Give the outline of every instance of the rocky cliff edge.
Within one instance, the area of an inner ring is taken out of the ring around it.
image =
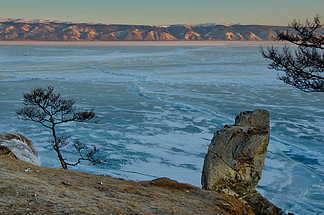
[[[50,168],[34,165],[17,159],[13,156],[8,154],[0,156],[0,166],[1,170],[0,179],[0,214],[205,214],[255,214],[250,209],[235,198],[231,196],[201,189],[192,185],[180,183],[166,178],[161,178],[151,181],[137,182],[114,178],[103,175],[95,175],[87,173],[68,170]]]
[[[137,182],[114,178],[104,175],[97,175],[81,172],[43,167],[38,162],[37,153],[31,140],[18,133],[0,135],[0,214],[147,214],[274,214],[281,215],[285,213],[259,194],[255,189],[260,178],[270,135],[269,120],[269,112],[265,110],[244,111],[236,117],[234,126],[227,125],[222,129],[216,132],[212,141],[205,159],[202,176],[203,189],[188,184],[184,184],[167,178],[159,178],[152,181]]]

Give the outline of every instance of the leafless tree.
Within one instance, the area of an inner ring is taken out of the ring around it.
[[[39,123],[46,128],[51,130],[53,139],[50,141],[59,159],[63,169],[67,169],[68,165],[74,166],[78,164],[83,160],[87,160],[95,164],[101,163],[101,159],[94,155],[99,151],[96,147],[84,154],[87,148],[82,142],[76,141],[73,145],[76,149],[80,157],[78,159],[76,163],[68,163],[63,157],[60,149],[69,144],[68,137],[63,134],[62,136],[58,136],[56,128],[60,124],[74,121],[81,122],[91,120],[96,114],[92,111],[84,111],[76,112],[75,101],[61,98],[61,94],[54,94],[54,87],[49,86],[47,89],[39,88],[34,89],[30,93],[26,93],[23,95],[24,99],[24,107],[16,111],[18,118]]]
[[[276,41],[286,41],[298,46],[296,51],[292,52],[290,47],[286,46],[281,50],[278,48],[273,46],[267,49],[266,51],[261,48],[261,52],[264,58],[270,60],[269,68],[284,72],[284,74],[277,77],[287,84],[295,87],[305,92],[324,92],[324,36],[319,34],[317,31],[321,29],[321,25],[319,15],[316,15],[313,21],[306,20],[304,24],[300,21],[294,20],[289,26],[293,31],[286,30],[276,32]]]

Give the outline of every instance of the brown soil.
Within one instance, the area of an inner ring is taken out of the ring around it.
[[[250,209],[245,206],[239,201],[231,196],[201,189],[192,185],[180,183],[166,178],[160,178],[152,181],[138,182],[124,180],[102,175],[95,175],[87,173],[37,166],[18,160],[11,156],[5,155],[0,155],[0,166],[1,170],[0,179],[0,214],[205,214],[254,214]]]

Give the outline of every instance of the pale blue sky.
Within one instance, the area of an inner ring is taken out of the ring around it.
[[[151,0],[0,0],[0,18],[22,18],[45,19],[80,22],[91,22],[133,24],[147,24],[151,25],[172,24],[186,24],[216,22],[250,24],[284,25],[296,18],[303,20],[307,18],[312,18],[318,13],[323,21],[324,15],[324,0],[157,0],[159,1]]]

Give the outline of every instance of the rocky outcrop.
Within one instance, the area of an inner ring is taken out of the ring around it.
[[[204,190],[200,188],[187,184],[179,183],[173,180],[166,178],[161,178],[150,181],[137,182],[114,178],[106,175],[95,175],[83,172],[51,168],[33,165],[10,157],[10,156],[0,156],[0,214],[4,215],[19,214],[117,214],[142,214],[153,215],[157,214],[164,215],[175,214],[220,215],[241,214],[254,215],[253,211],[248,207],[232,196]]]
[[[253,112],[243,112],[235,118],[235,125],[231,126],[227,125],[222,129],[215,133],[205,159],[202,178],[202,184],[204,189],[215,190],[222,192],[230,192],[234,195],[238,195],[241,193],[245,193],[255,189],[261,177],[265,156],[269,142],[270,135],[269,118],[269,113],[265,110],[257,110]]]
[[[8,133],[6,134],[0,135],[0,155],[3,154],[10,154],[12,155],[20,160],[28,162],[37,165],[41,165],[41,163],[36,150],[33,145],[33,142],[29,139],[23,135],[19,133]]]
[[[205,158],[202,176],[202,188],[209,190],[214,190],[218,192],[230,194],[238,198],[243,202],[251,207],[256,214],[284,214],[283,211],[275,206],[255,190],[261,176],[270,136],[269,117],[269,112],[266,110],[256,110],[254,111],[246,111],[239,114],[235,119],[235,125],[227,125],[222,129],[216,132],[212,140]]]
[[[270,135],[269,120],[269,112],[265,110],[246,111],[237,116],[235,120],[235,125],[227,125],[215,134],[206,156],[203,169],[202,180],[203,189],[188,184],[184,184],[167,178],[161,178],[150,181],[137,182],[114,178],[107,176],[36,166],[40,164],[32,141],[18,133],[0,135],[0,167],[1,171],[0,178],[0,202],[4,202],[0,208],[0,214],[127,214],[247,214],[254,214],[281,215],[285,213],[270,202],[255,190],[261,175]]]

